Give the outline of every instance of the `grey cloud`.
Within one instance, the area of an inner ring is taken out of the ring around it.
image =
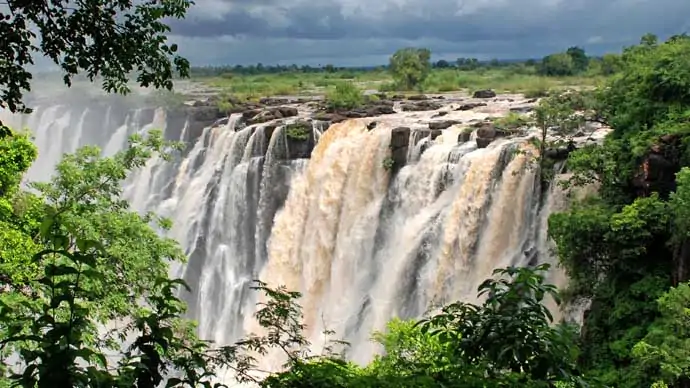
[[[686,0],[569,0],[281,0],[197,0],[186,20],[172,22],[173,33],[179,38],[183,53],[191,53],[192,63],[236,63],[292,61],[304,63],[329,59],[336,64],[357,57],[375,58],[388,55],[402,44],[425,45],[436,55],[441,57],[459,53],[481,57],[516,57],[537,56],[572,45],[583,45],[590,51],[599,52],[619,49],[621,45],[635,43],[643,33],[651,32],[664,36],[682,32],[690,26],[690,3]],[[227,54],[204,51],[227,46]]]

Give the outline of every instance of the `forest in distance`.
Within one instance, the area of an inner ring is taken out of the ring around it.
[[[571,178],[554,182],[550,161],[543,151],[551,140],[544,136],[531,140],[540,152],[533,160],[544,184],[559,184],[567,188],[596,184],[596,193],[549,218],[548,233],[557,247],[556,254],[570,281],[562,291],[546,282],[547,265],[500,268],[476,290],[484,300],[478,304],[455,302],[419,320],[392,320],[385,331],[371,335],[385,350],[368,365],[358,365],[343,359],[337,333],[323,333],[333,341],[319,354],[308,353],[298,292],[257,282],[253,290],[266,296],[254,315],[263,332],[250,335],[231,345],[217,346],[198,337],[178,295],[185,282],[169,277],[169,263],[187,260],[178,242],[161,236],[156,230],[171,228],[170,219],[134,212],[122,198],[121,182],[155,155],[173,159],[183,144],[164,140],[159,130],[132,136],[127,149],[107,158],[91,145],[63,157],[52,180],[22,185],[22,178],[39,153],[27,131],[3,126],[0,135],[0,353],[2,357],[0,387],[213,387],[216,375],[230,369],[239,380],[267,388],[310,387],[376,388],[419,387],[489,388],[494,387],[690,387],[690,36],[678,35],[661,42],[648,33],[637,43],[612,56],[594,60],[576,48],[530,63],[471,68],[432,66],[428,49],[408,48],[392,54],[390,68],[338,77],[342,69],[317,73],[328,81],[326,95],[336,106],[360,104],[366,76],[387,91],[440,91],[443,79],[459,90],[487,88],[528,92],[540,101],[528,124],[567,137],[586,121],[602,123],[613,129],[602,144],[591,144],[572,151],[565,164]],[[65,13],[66,5],[56,0],[48,9],[11,1],[13,15],[0,19],[0,33],[6,43],[0,50],[0,106],[14,113],[30,113],[22,98],[30,87],[32,53],[42,53],[60,65],[68,85],[78,73],[102,80],[105,91],[127,93],[130,74],[136,73],[137,84],[172,90],[174,78],[190,76],[190,65],[166,39],[165,18],[183,18],[190,1],[148,2],[129,8],[122,20],[109,16],[124,10],[121,2],[104,1],[102,8],[78,7]],[[309,76],[286,72],[255,81],[264,75],[226,75],[225,71],[206,80],[231,94],[254,98],[275,93],[273,77],[288,77],[291,90],[313,90]],[[590,301],[581,326],[555,321],[543,302],[549,296],[566,305]],[[269,351],[284,352],[286,362],[282,372],[257,371],[257,358]],[[127,324],[104,334],[101,327],[116,320]],[[596,70],[608,57],[613,70]]]

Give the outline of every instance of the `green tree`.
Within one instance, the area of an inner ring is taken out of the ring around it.
[[[63,0],[41,3],[7,0],[7,10],[0,14],[0,39],[3,43],[0,49],[0,85],[2,89],[0,96],[0,107],[15,112],[29,112],[22,100],[23,94],[30,90],[31,71],[34,55],[44,55],[61,68],[66,85],[70,85],[72,77],[83,71],[92,82],[97,76],[102,77],[104,90],[126,93],[128,89],[127,82],[131,72],[136,72],[138,83],[142,86],[172,89],[172,79],[175,71],[184,76],[188,76],[189,62],[176,54],[177,45],[167,43],[166,33],[171,30],[163,21],[170,18],[182,18],[192,1],[183,0],[145,1],[135,5],[126,1],[104,0],[97,3],[81,0],[72,2]]]
[[[552,317],[542,302],[548,296],[559,299],[555,287],[544,283],[543,272],[548,269],[548,264],[535,268],[508,268],[495,271],[494,277],[485,281],[479,288],[479,296],[487,298],[482,305],[454,303],[444,307],[442,311],[420,321],[393,320],[388,324],[386,332],[375,332],[372,339],[383,347],[384,352],[363,369],[332,355],[290,359],[286,371],[271,376],[261,382],[261,386],[274,388],[309,387],[391,388],[436,387],[478,388],[491,387],[547,387],[566,383],[573,387],[582,383],[575,369],[577,349],[573,342],[576,333],[571,325],[551,325]],[[295,322],[300,315],[296,300],[288,301],[293,296],[287,295],[284,301],[294,307],[283,306],[279,311],[291,311]],[[279,331],[288,337],[300,327],[293,325],[291,330]]]
[[[405,90],[409,90],[420,87],[432,69],[430,61],[431,53],[428,49],[420,48],[404,48],[399,50],[391,56],[389,67],[391,72],[399,87]]]
[[[572,57],[566,53],[558,53],[549,55],[543,58],[541,65],[539,69],[539,73],[548,76],[569,76],[574,74],[576,70],[575,63]]]
[[[539,151],[538,160],[539,169],[543,182],[549,182],[553,175],[553,166],[554,158],[550,157],[547,152],[562,149],[571,150],[574,146],[571,138],[585,125],[586,115],[579,113],[589,109],[587,95],[579,92],[569,91],[541,99],[534,113],[534,123],[540,132],[540,136],[531,140]]]
[[[672,286],[688,280],[690,263],[686,208],[690,178],[682,168],[690,165],[690,127],[687,120],[690,115],[688,56],[690,52],[690,38],[679,36],[660,44],[650,37],[644,37],[641,44],[626,48],[620,57],[620,70],[593,94],[593,116],[613,129],[602,144],[586,146],[570,154],[568,169],[573,174],[568,184],[594,183],[599,187],[597,195],[563,213],[552,215],[549,221],[549,233],[556,241],[559,257],[571,279],[567,295],[570,299],[584,298],[592,301],[582,327],[580,367],[599,384],[621,387],[649,386],[660,379],[659,373],[646,365],[635,362],[633,348],[644,339],[663,313],[656,301]]]
[[[616,54],[612,54],[604,54],[601,60],[601,73],[604,75],[612,75],[620,71],[621,65],[621,59],[620,55]]]
[[[29,279],[36,275],[38,268],[32,261],[32,257],[39,247],[32,238],[32,233],[37,229],[42,211],[42,203],[35,195],[21,191],[19,185],[22,175],[34,161],[37,155],[36,147],[30,141],[28,135],[24,133],[10,132],[7,136],[0,138],[0,283],[3,287],[12,288],[23,287]]]
[[[335,85],[333,89],[329,90],[325,97],[327,107],[332,110],[345,109],[353,109],[362,105],[364,101],[364,97],[361,90],[352,82],[346,82],[341,82]]]
[[[684,388],[690,386],[690,285],[685,282],[676,287],[672,288],[658,299],[660,315],[649,328],[643,340],[636,344],[633,349],[633,356],[646,370],[659,376],[660,381],[675,386]]]
[[[566,54],[572,58],[573,62],[574,72],[578,73],[586,71],[589,63],[589,59],[585,52],[585,50],[579,47],[571,47],[567,49]]]
[[[523,383],[528,386],[546,386],[550,383],[561,382],[580,383],[576,370],[577,347],[572,344],[576,334],[571,326],[564,324],[551,326],[552,316],[542,302],[548,296],[561,303],[555,286],[546,284],[543,272],[549,268],[548,263],[535,268],[519,268],[511,267],[494,271],[495,278],[486,280],[479,288],[479,297],[487,297],[482,306],[463,303],[457,303],[444,307],[442,312],[422,322],[423,331],[439,337],[442,346],[448,346],[454,359],[453,364],[466,366],[469,375],[459,380],[467,383],[476,378],[476,386],[484,386],[486,380],[499,382],[517,384]]]

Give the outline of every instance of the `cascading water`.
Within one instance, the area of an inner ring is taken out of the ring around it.
[[[199,322],[199,336],[225,345],[258,328],[252,318],[257,295],[249,289],[253,278],[301,292],[308,337],[317,351],[324,345],[323,329],[335,330],[336,336],[351,343],[346,355],[358,362],[367,362],[378,349],[369,340],[372,330],[381,330],[392,317],[418,317],[437,304],[474,299],[477,285],[497,267],[551,261],[545,236],[546,219],[552,210],[559,210],[559,194],[550,189],[544,202],[536,170],[528,167],[532,149],[519,139],[502,139],[478,150],[473,136],[469,142],[458,143],[458,129],[450,128],[434,140],[417,130],[410,131],[409,163],[398,171],[390,168],[392,125],[381,123],[370,131],[365,120],[350,120],[323,130],[316,122],[309,142],[316,143],[310,158],[294,158],[294,143],[282,125],[268,123],[243,126],[241,115],[232,115],[225,124],[207,127],[195,136],[189,122],[172,125],[164,109],[122,112],[54,106],[39,109],[29,117],[2,117],[4,122],[33,129],[41,156],[27,176],[31,180],[46,180],[62,154],[85,144],[99,145],[108,156],[125,147],[127,136],[154,128],[164,129],[167,138],[190,140],[186,152],[170,163],[156,157],[124,183],[124,195],[138,212],[151,210],[171,218],[174,226],[168,234],[182,244],[190,258],[186,265],[173,269],[173,275],[184,277],[194,291],[184,296],[190,305],[189,314]],[[272,354],[263,361],[266,368],[277,368],[283,361]]]

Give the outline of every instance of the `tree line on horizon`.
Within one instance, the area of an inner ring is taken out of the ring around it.
[[[461,57],[453,61],[443,59],[428,62],[431,69],[455,69],[463,71],[471,71],[481,69],[515,69],[527,67],[537,69],[538,74],[549,76],[563,76],[574,75],[586,71],[590,63],[597,68],[593,73],[600,73],[604,75],[609,75],[616,71],[618,54],[612,53],[601,56],[588,56],[582,47],[574,46],[563,52],[551,54],[539,59],[494,59],[482,60],[471,57]],[[386,71],[390,69],[391,64],[366,66],[337,66],[332,64],[320,65],[300,65],[296,64],[284,65],[274,65],[259,63],[248,65],[225,65],[191,66],[190,71],[192,76],[200,77],[217,76],[225,74],[248,75],[292,73],[323,73],[330,74],[346,72]]]

